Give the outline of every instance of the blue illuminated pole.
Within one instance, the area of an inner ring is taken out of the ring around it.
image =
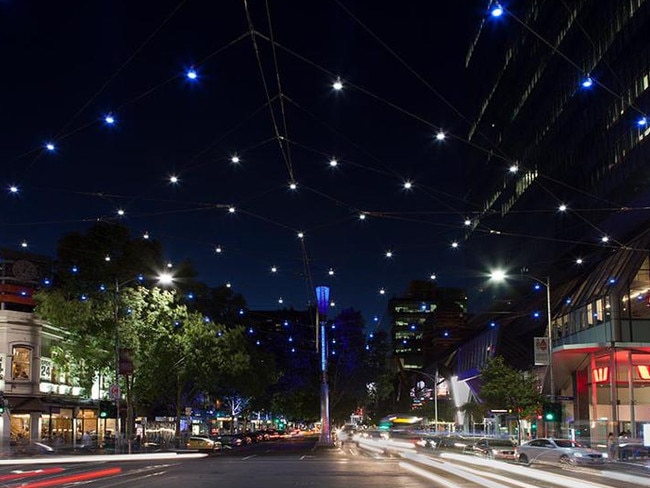
[[[319,344],[321,376],[320,401],[321,421],[321,429],[319,441],[319,445],[331,445],[330,423],[329,410],[329,392],[327,374],[327,353],[326,324],[327,310],[329,306],[329,287],[323,286],[316,287],[317,305],[317,319],[319,326]]]

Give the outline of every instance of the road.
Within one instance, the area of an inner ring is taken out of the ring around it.
[[[403,452],[380,449],[376,450],[350,443],[332,448],[314,448],[314,441],[297,440],[262,443],[221,453],[191,457],[182,454],[160,455],[148,460],[138,455],[126,456],[129,462],[116,457],[79,456],[66,461],[62,458],[32,459],[30,464],[5,460],[0,463],[0,487],[40,488],[50,486],[71,486],[79,483],[102,488],[114,488],[124,486],[131,488],[198,488],[220,486],[232,488],[275,488],[298,487],[321,488],[422,488],[426,487],[491,488],[555,488],[559,487],[602,488],[636,488],[650,485],[650,475],[641,468],[634,473],[629,469],[591,469],[571,467],[532,467],[453,454],[440,456],[409,449]]]

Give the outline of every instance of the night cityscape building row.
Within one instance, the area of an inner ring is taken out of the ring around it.
[[[506,269],[511,278],[504,286],[485,282],[477,298],[467,291],[415,281],[405,293],[390,300],[388,310],[396,375],[404,375],[403,386],[408,389],[420,372],[427,378],[441,374],[448,378],[457,408],[469,400],[480,401],[480,369],[490,356],[501,355],[521,370],[534,367],[534,337],[550,339],[548,364],[537,364],[544,393],[562,403],[562,421],[553,427],[557,434],[600,443],[609,433],[629,432],[639,438],[650,421],[650,244],[647,209],[650,205],[650,151],[647,141],[650,131],[647,115],[650,110],[650,44],[644,39],[650,27],[650,3],[646,0],[605,1],[580,0],[561,8],[550,0],[532,0],[495,19],[486,19],[478,28],[467,55],[467,72],[482,81],[475,118],[467,134],[471,143],[486,150],[469,158],[463,168],[469,206],[465,251],[468,269],[488,271],[495,267]],[[2,293],[14,305],[1,311],[2,389],[11,406],[11,428],[40,432],[71,416],[76,404],[84,418],[84,398],[73,399],[74,389],[43,373],[43,358],[47,359],[48,344],[64,333],[31,317],[29,298],[19,286],[36,282],[34,266],[16,263],[35,260],[3,255]],[[256,319],[282,332],[284,321],[274,314]],[[474,298],[480,306],[478,314],[467,313]],[[456,424],[466,427],[467,421],[459,410]],[[68,404],[57,407],[50,399],[62,397]],[[304,323],[312,327],[312,317],[302,317]],[[20,378],[25,368],[29,379]],[[547,317],[546,300],[552,313]]]

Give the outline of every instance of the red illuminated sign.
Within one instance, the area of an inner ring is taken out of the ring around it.
[[[650,366],[648,365],[637,365],[637,369],[639,376],[642,380],[650,380]]]
[[[609,368],[610,367],[606,366],[605,367],[595,368],[592,372],[593,381],[596,383],[608,382],[609,378]]]

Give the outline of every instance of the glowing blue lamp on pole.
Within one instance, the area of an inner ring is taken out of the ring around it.
[[[321,376],[320,402],[321,420],[321,431],[319,441],[319,445],[331,445],[330,423],[329,412],[329,394],[327,374],[327,355],[326,322],[327,312],[329,305],[329,295],[330,289],[326,286],[316,286],[317,308],[317,319],[319,326],[319,344]]]

